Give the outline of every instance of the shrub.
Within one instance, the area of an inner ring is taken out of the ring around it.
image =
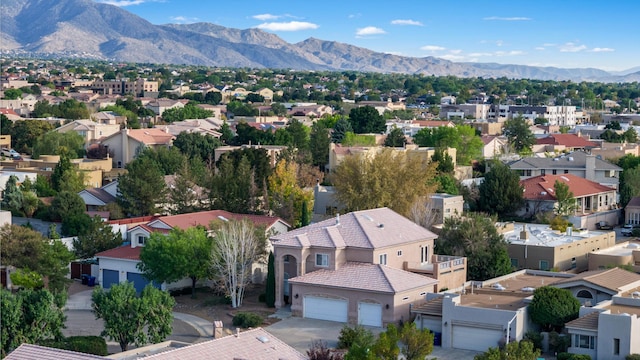
[[[625,357],[625,360],[640,360],[640,354],[630,354]]]
[[[591,360],[591,356],[582,354],[573,354],[565,352],[561,352],[563,353],[558,353],[557,358],[557,360]]]
[[[254,313],[248,312],[238,312],[233,318],[232,322],[234,326],[244,328],[249,328],[256,327],[262,324],[263,320],[262,316]]]
[[[266,302],[266,293],[261,293],[258,298],[259,303],[260,302],[264,302],[262,303]]]
[[[549,333],[549,346],[552,351],[559,353],[566,352],[570,344],[570,340],[569,336],[563,335],[553,331]]]
[[[542,349],[542,347],[543,337],[541,333],[534,331],[528,331],[524,336],[523,340],[527,340],[531,342],[537,350],[538,349]]]
[[[347,349],[351,348],[355,344],[367,344],[373,342],[373,335],[370,331],[359,325],[354,326],[353,328],[346,325],[341,329],[338,341],[337,348],[342,349]]]
[[[41,342],[41,345],[55,348],[102,356],[107,356],[108,354],[106,340],[99,336],[71,336],[58,341],[52,340],[48,340]]]

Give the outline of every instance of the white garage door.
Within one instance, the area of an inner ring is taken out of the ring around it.
[[[340,322],[347,322],[348,318],[348,300],[333,299],[310,296],[305,296],[303,303],[303,317]]]
[[[358,324],[362,325],[378,327],[382,327],[382,309],[381,304],[370,303],[360,302],[358,305]]]
[[[453,327],[453,348],[480,351],[485,351],[491,347],[497,347],[499,342],[503,337],[503,332],[499,330],[455,325]]]

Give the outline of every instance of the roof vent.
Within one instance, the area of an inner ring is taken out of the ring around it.
[[[378,228],[384,228],[384,224],[380,223],[379,225],[378,223]]]
[[[260,342],[264,343],[268,343],[270,339],[265,336],[258,336],[257,338]]]
[[[540,195],[544,195],[542,196],[547,195],[547,192],[546,191],[542,191],[540,194]]]
[[[228,222],[229,220],[223,216],[219,215],[218,218],[223,221]]]

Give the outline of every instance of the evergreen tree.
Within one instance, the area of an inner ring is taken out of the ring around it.
[[[535,138],[530,129],[526,119],[524,119],[521,115],[505,122],[503,133],[508,139],[514,150],[518,153],[526,153],[531,151],[531,147],[535,144]]]
[[[274,255],[271,251],[268,258],[268,269],[266,282],[266,286],[265,301],[267,306],[271,308],[275,306],[276,295],[275,288],[275,272]]]
[[[323,170],[325,165],[329,162],[329,147],[331,140],[329,133],[329,129],[327,129],[323,122],[317,122],[312,125],[309,144],[313,165],[318,166]]]
[[[221,141],[225,144],[229,144],[232,139],[233,139],[234,135],[227,121],[224,121],[224,122],[220,129],[221,134],[220,141]]]
[[[60,155],[60,159],[53,171],[50,179],[51,185],[54,190],[59,192],[64,183],[63,176],[68,172],[73,170],[72,165],[68,156],[64,153]]]
[[[523,193],[523,188],[520,184],[520,179],[518,174],[500,161],[494,161],[489,172],[485,174],[484,181],[479,187],[479,203],[480,209],[488,213],[495,214],[499,216],[503,216],[512,212],[520,208],[524,204]]]
[[[127,173],[119,177],[119,193],[118,202],[122,207],[124,212],[132,216],[142,216],[155,214],[159,210],[158,205],[163,203],[166,199],[166,185],[162,173],[153,160],[147,157],[134,160],[126,166]]]
[[[398,128],[394,125],[393,129],[391,130],[385,139],[384,146],[391,147],[404,147],[407,141],[407,140],[402,130],[403,129]]]
[[[349,116],[349,120],[353,129],[356,134],[371,133],[381,133],[385,131],[386,122],[381,114],[372,106],[365,106],[351,109]]]
[[[17,213],[21,211],[23,204],[23,195],[17,185],[17,181],[18,179],[15,175],[11,175],[7,181],[5,185],[5,190],[3,191],[2,208]]]
[[[340,118],[336,123],[331,134],[331,142],[336,143],[341,143],[348,132],[354,132],[350,122],[344,118]]]
[[[311,218],[310,213],[308,208],[308,204],[306,200],[304,200],[302,205],[301,216],[301,227],[303,227],[309,225],[311,221]]]

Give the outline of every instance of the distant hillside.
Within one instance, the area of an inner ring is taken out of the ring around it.
[[[0,51],[7,54],[23,52],[57,54],[135,62],[186,64],[233,67],[272,68],[288,68],[302,70],[351,70],[377,72],[420,73],[439,76],[528,78],[545,80],[604,81],[624,82],[637,81],[640,76],[635,68],[625,72],[611,73],[596,69],[570,69],[479,63],[457,63],[433,57],[415,58],[381,53],[347,44],[310,38],[295,44],[288,43],[276,35],[257,29],[238,30],[208,23],[155,25],[118,7],[89,0],[1,0],[0,5],[0,14],[2,21],[0,28]]]

